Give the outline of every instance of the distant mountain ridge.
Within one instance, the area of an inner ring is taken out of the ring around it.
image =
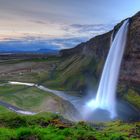
[[[0,52],[1,54],[8,53],[38,53],[51,54],[58,54],[59,52],[59,50],[51,49],[45,49],[31,50],[22,50],[18,49],[20,50],[16,49],[5,49],[7,50],[0,48]]]

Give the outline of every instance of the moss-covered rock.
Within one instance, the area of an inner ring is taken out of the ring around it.
[[[129,89],[128,91],[124,96],[124,97],[129,103],[133,105],[139,109],[140,109],[140,96],[138,92],[137,92],[133,89]]]

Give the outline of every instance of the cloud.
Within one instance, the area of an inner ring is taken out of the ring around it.
[[[86,36],[91,36],[89,37],[94,36],[101,34],[102,34],[110,30],[114,27],[114,24],[73,24],[69,26],[74,29],[80,34],[83,33],[88,35]]]
[[[112,24],[108,25],[109,24],[91,24],[93,25],[88,24],[84,25],[80,24],[72,24],[71,27],[75,28],[81,31],[89,31],[93,30],[96,31],[110,29],[108,28],[112,27]]]
[[[39,24],[46,25],[47,23],[43,21],[39,20],[30,20],[31,22]]]
[[[81,37],[76,37],[78,38],[69,38],[65,39],[67,38],[57,39],[52,39],[47,41],[48,43],[54,45],[58,47],[58,49],[62,49],[74,47],[80,43],[84,41],[86,41],[86,39]]]
[[[82,42],[84,42],[91,38],[95,36],[106,32],[113,28],[113,24],[78,24],[66,25],[62,25],[60,24],[57,32],[60,33],[59,30],[64,32],[62,34],[62,35],[58,37],[55,37],[53,36],[49,38],[47,34],[47,36],[42,36],[42,34],[39,35],[39,34],[34,35],[26,33],[25,32],[23,36],[15,37],[16,38],[11,37],[4,39],[0,41],[0,48],[5,48],[6,50],[6,46],[8,49],[9,47],[12,48],[23,50],[29,50],[48,49],[53,49],[57,50],[75,47],[77,45]],[[38,20],[34,20],[36,21],[31,21],[39,24],[46,24],[48,23]]]

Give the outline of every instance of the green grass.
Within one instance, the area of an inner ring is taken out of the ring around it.
[[[12,86],[7,84],[8,85],[4,85],[0,86],[0,96],[3,95],[7,94],[8,93],[13,93],[26,89],[26,86],[16,85]]]
[[[6,108],[2,106],[0,106],[0,116],[3,114],[11,112],[11,111]]]
[[[31,116],[19,115],[15,113],[9,112],[11,111],[0,113],[0,139],[3,140],[17,140],[21,139],[28,140],[32,139],[35,140],[138,140],[140,135],[140,123],[125,123],[118,121],[107,123],[98,124],[82,122],[74,123],[66,120],[60,116],[56,114],[48,113],[41,113],[37,115]],[[4,110],[4,109],[0,107],[0,111]]]
[[[125,139],[130,140],[136,139],[137,136],[139,139],[140,133],[140,128],[139,130],[140,126],[140,122],[134,123],[136,122],[132,123],[124,123],[120,121],[116,121],[114,122],[106,123],[105,125],[105,129],[102,131],[108,135],[109,135],[113,137],[117,136],[117,135],[121,137],[123,136]]]

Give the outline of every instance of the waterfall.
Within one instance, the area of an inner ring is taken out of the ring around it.
[[[100,81],[99,86],[97,92],[96,98],[89,101],[87,104],[88,107],[93,109],[94,110],[98,108],[101,109],[106,110],[110,113],[110,117],[114,119],[117,115],[116,110],[116,94],[117,82],[118,80],[121,63],[125,47],[127,37],[127,33],[129,21],[127,19],[122,25],[118,31],[112,43],[104,66]]]

